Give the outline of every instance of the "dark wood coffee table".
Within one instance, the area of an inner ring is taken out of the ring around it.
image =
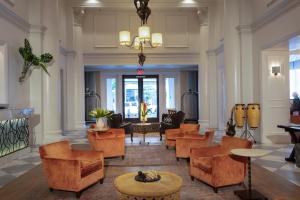
[[[159,125],[161,124],[157,123],[134,123],[132,124],[133,130],[133,132],[138,133],[139,133],[143,134],[143,143],[146,144],[145,137],[146,134],[152,132],[158,132],[159,130]],[[132,139],[132,134],[131,136],[131,141]],[[139,143],[142,144],[142,142]],[[146,143],[149,144],[149,142]]]

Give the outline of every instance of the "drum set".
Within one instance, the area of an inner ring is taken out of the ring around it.
[[[256,141],[253,135],[250,131],[250,130],[254,130],[258,128],[260,123],[260,105],[258,104],[249,104],[248,103],[247,108],[245,104],[235,104],[234,111],[234,118],[236,123],[236,127],[242,129],[244,129],[243,133],[241,134],[241,138],[243,138],[252,139],[256,144]]]

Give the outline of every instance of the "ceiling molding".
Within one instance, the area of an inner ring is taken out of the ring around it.
[[[15,25],[17,27],[28,33],[30,30],[30,24],[24,19],[18,15],[8,8],[2,3],[0,1],[0,16],[1,16],[11,23]]]
[[[252,26],[252,31],[254,32],[258,30],[267,24],[271,22],[278,17],[286,13],[290,10],[300,5],[300,1],[298,0],[285,0],[275,5],[274,7],[269,10],[255,21],[252,23],[251,28]]]
[[[69,2],[69,6],[76,7],[84,7],[105,8],[110,8],[129,9],[135,9],[133,2],[130,0],[101,0],[97,3],[89,3],[88,4],[86,0],[70,0]],[[149,3],[149,7],[152,8],[158,9],[171,8],[191,8],[208,7],[208,0],[195,0],[195,3],[186,4],[182,3],[182,0],[151,0]]]

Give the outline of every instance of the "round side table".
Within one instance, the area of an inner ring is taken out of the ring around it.
[[[160,181],[154,182],[145,183],[143,182],[139,182],[134,179],[137,174],[137,172],[132,173],[128,173],[117,177],[114,181],[114,186],[117,191],[119,197],[118,200],[180,200],[180,190],[182,186],[182,178],[177,175],[173,173],[167,172],[163,172],[159,171],[158,173],[161,177]]]
[[[262,149],[232,149],[231,152],[234,156],[235,155],[248,158],[248,189],[246,190],[242,190],[234,191],[234,194],[240,197],[240,199],[245,200],[268,200],[267,198],[257,191],[252,189],[251,174],[251,158],[254,157],[260,157],[265,155],[269,153],[269,151]]]

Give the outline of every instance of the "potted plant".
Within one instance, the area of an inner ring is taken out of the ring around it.
[[[141,104],[141,118],[140,118],[143,123],[145,123],[147,120],[147,115],[152,112],[150,108],[149,110],[147,107],[147,104],[143,102]]]
[[[112,112],[105,109],[99,108],[97,108],[93,110],[88,114],[92,117],[96,119],[96,127],[100,129],[104,129],[108,127],[107,124],[107,119],[111,117],[113,113]]]
[[[20,77],[19,78],[19,82],[24,82],[31,74],[34,69],[41,69],[45,72],[50,76],[50,75],[47,69],[47,64],[48,64],[53,60],[53,56],[51,54],[47,53],[45,53],[39,56],[34,55],[32,52],[32,48],[28,40],[26,38],[24,41],[24,47],[20,47],[19,50],[19,52],[22,57],[24,61],[24,64],[22,72]]]

